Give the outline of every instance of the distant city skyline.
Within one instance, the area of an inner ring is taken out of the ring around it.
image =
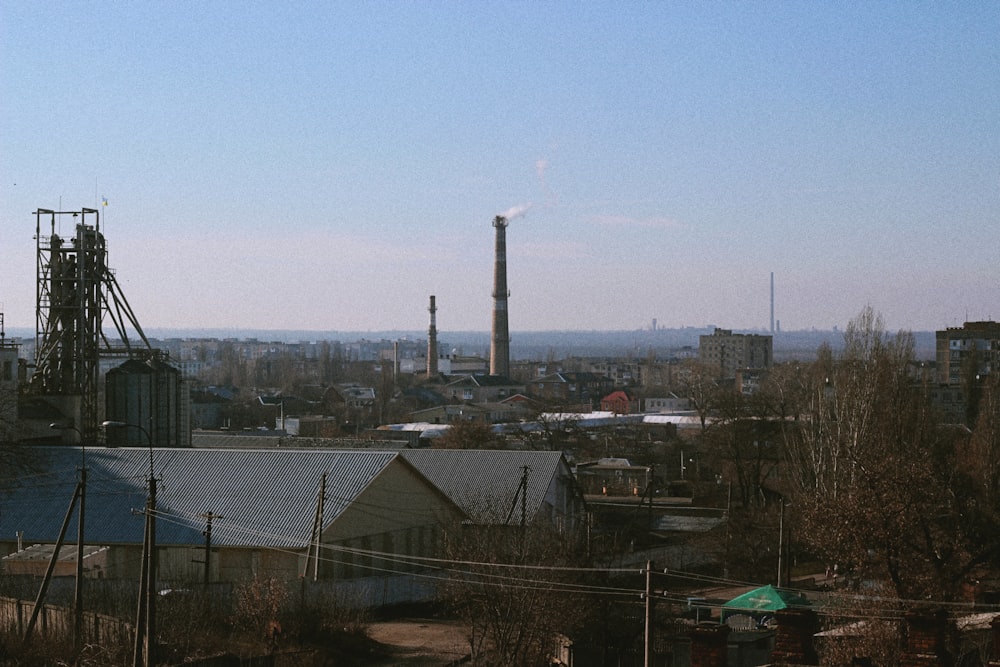
[[[1000,317],[1000,76],[1000,4],[992,2],[620,3],[391,2],[56,4],[10,0],[0,8],[0,303],[7,328],[33,328],[35,313],[35,209],[98,208],[116,278],[144,329],[427,331],[427,297],[435,294],[440,332],[490,330],[494,215],[516,210],[506,234],[510,331],[607,331],[716,326],[738,330],[770,330],[770,273],[775,281],[775,319],[784,331],[842,328],[868,304],[882,315],[888,330],[930,331]]]

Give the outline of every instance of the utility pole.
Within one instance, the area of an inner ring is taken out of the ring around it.
[[[522,467],[522,475],[518,485],[518,489],[505,521],[505,525],[510,525],[510,521],[518,504],[518,499],[520,496],[520,503],[521,515],[519,524],[523,531],[526,525],[527,512],[526,501],[526,493],[529,473],[531,469],[526,465]]]
[[[147,596],[147,617],[145,641],[146,667],[153,667],[156,663],[155,655],[156,649],[156,605],[157,587],[156,582],[157,560],[156,531],[156,498],[157,486],[155,477],[151,473],[150,484],[149,506],[147,513],[149,524],[149,557]]]
[[[133,667],[152,667],[156,661],[156,601],[157,589],[156,580],[157,560],[156,537],[156,503],[157,483],[154,467],[154,445],[152,433],[152,415],[149,420],[149,429],[137,424],[109,420],[102,422],[101,426],[107,428],[136,428],[144,434],[147,440],[149,449],[149,488],[145,510],[145,523],[142,560],[141,565],[139,598],[137,606],[133,660]]]
[[[321,486],[318,505],[318,515],[315,554],[313,574],[313,580],[317,582],[319,573],[320,561],[320,551],[325,510],[325,500],[327,476],[324,472],[321,479]]]
[[[526,495],[528,480],[530,469],[526,464],[522,471],[522,477],[520,485],[521,499],[521,513],[520,526],[523,534],[523,532],[526,526],[526,516],[527,512],[526,505]]]
[[[75,577],[73,642],[74,650],[79,651],[83,644],[83,568],[85,537],[85,505],[87,478],[86,455],[86,440],[81,430],[72,424],[56,422],[50,424],[49,428],[60,431],[74,431],[79,437],[81,452],[80,474],[78,483],[79,507],[77,538],[77,547]]]
[[[85,531],[84,526],[86,489],[87,479],[87,469],[84,462],[80,470],[79,491],[79,506],[77,540],[76,576],[74,600],[74,649],[79,650],[83,644],[83,589],[84,585],[83,576],[84,542]]]
[[[653,562],[649,559],[646,564],[645,601],[644,645],[644,667],[652,667],[653,659],[653,634],[652,630],[653,622],[653,599],[652,574]]]
[[[780,501],[779,510],[779,535],[778,550],[777,573],[777,587],[782,587],[783,563],[784,537],[784,501],[783,497]]]
[[[730,520],[732,496],[732,482],[728,482],[727,501],[725,517],[726,526],[725,543],[725,550],[723,572],[723,577],[728,579],[729,575],[730,543]]]
[[[135,633],[132,667],[143,667],[143,640],[146,624],[146,593],[148,582],[148,575],[149,523],[147,517],[144,522],[144,530],[139,587],[138,601],[136,614]]]
[[[151,468],[149,492],[145,510],[145,526],[138,609],[137,613],[135,641],[132,667],[152,667],[155,663],[155,632],[156,566],[155,510],[156,504],[156,480]]]
[[[203,585],[207,591],[210,579],[210,557],[211,545],[212,525],[213,519],[220,518],[225,518],[220,515],[215,514],[209,511],[198,516],[206,519],[206,530],[202,532],[205,537],[205,549],[204,564]]]
[[[654,508],[653,498],[654,494],[654,482],[655,476],[654,465],[651,464],[649,468],[649,477],[647,485],[649,516],[649,521],[648,525],[650,530],[653,530]]]
[[[302,575],[303,583],[309,572],[310,561],[315,546],[317,542],[317,534],[319,529],[322,512],[321,506],[323,493],[323,485],[321,481],[321,489],[317,501],[316,510],[314,516],[314,520],[307,549]]]
[[[81,491],[80,483],[77,483],[72,500],[63,521],[55,547],[33,607],[32,614],[24,633],[24,641],[26,642],[30,639],[50,583],[57,559],[63,543],[73,511]]]

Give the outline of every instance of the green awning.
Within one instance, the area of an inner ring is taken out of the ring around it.
[[[769,584],[743,594],[723,604],[723,613],[748,612],[752,614],[756,612],[771,612],[793,606],[804,606],[810,604],[808,600],[796,592],[778,589]]]

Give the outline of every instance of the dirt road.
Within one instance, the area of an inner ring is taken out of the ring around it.
[[[422,619],[417,618],[372,623],[368,628],[368,636],[384,646],[390,656],[374,664],[383,667],[396,666],[405,667],[442,667],[459,663],[469,652],[464,628],[460,623],[430,619]]]

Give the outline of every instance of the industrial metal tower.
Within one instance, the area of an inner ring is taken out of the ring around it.
[[[108,265],[105,239],[100,231],[99,210],[83,208],[79,211],[57,211],[40,209],[35,212],[37,256],[35,369],[29,384],[31,393],[45,396],[67,415],[78,419],[77,427],[84,440],[96,439],[98,424],[98,388],[100,356],[155,356],[159,352],[152,349]],[[56,233],[57,222],[67,219],[73,224],[75,235],[67,239]],[[108,339],[102,327],[104,319],[111,319],[116,330],[117,339]],[[131,327],[142,344],[141,350],[131,343],[126,327]],[[49,235],[42,235],[43,220],[50,224]]]
[[[505,233],[508,222],[506,217],[498,215],[494,219],[492,224],[496,230],[495,249],[494,284],[493,297],[494,303],[490,357],[490,375],[509,377],[510,349],[508,314],[508,302],[509,292],[507,287],[506,264],[506,246]]]

